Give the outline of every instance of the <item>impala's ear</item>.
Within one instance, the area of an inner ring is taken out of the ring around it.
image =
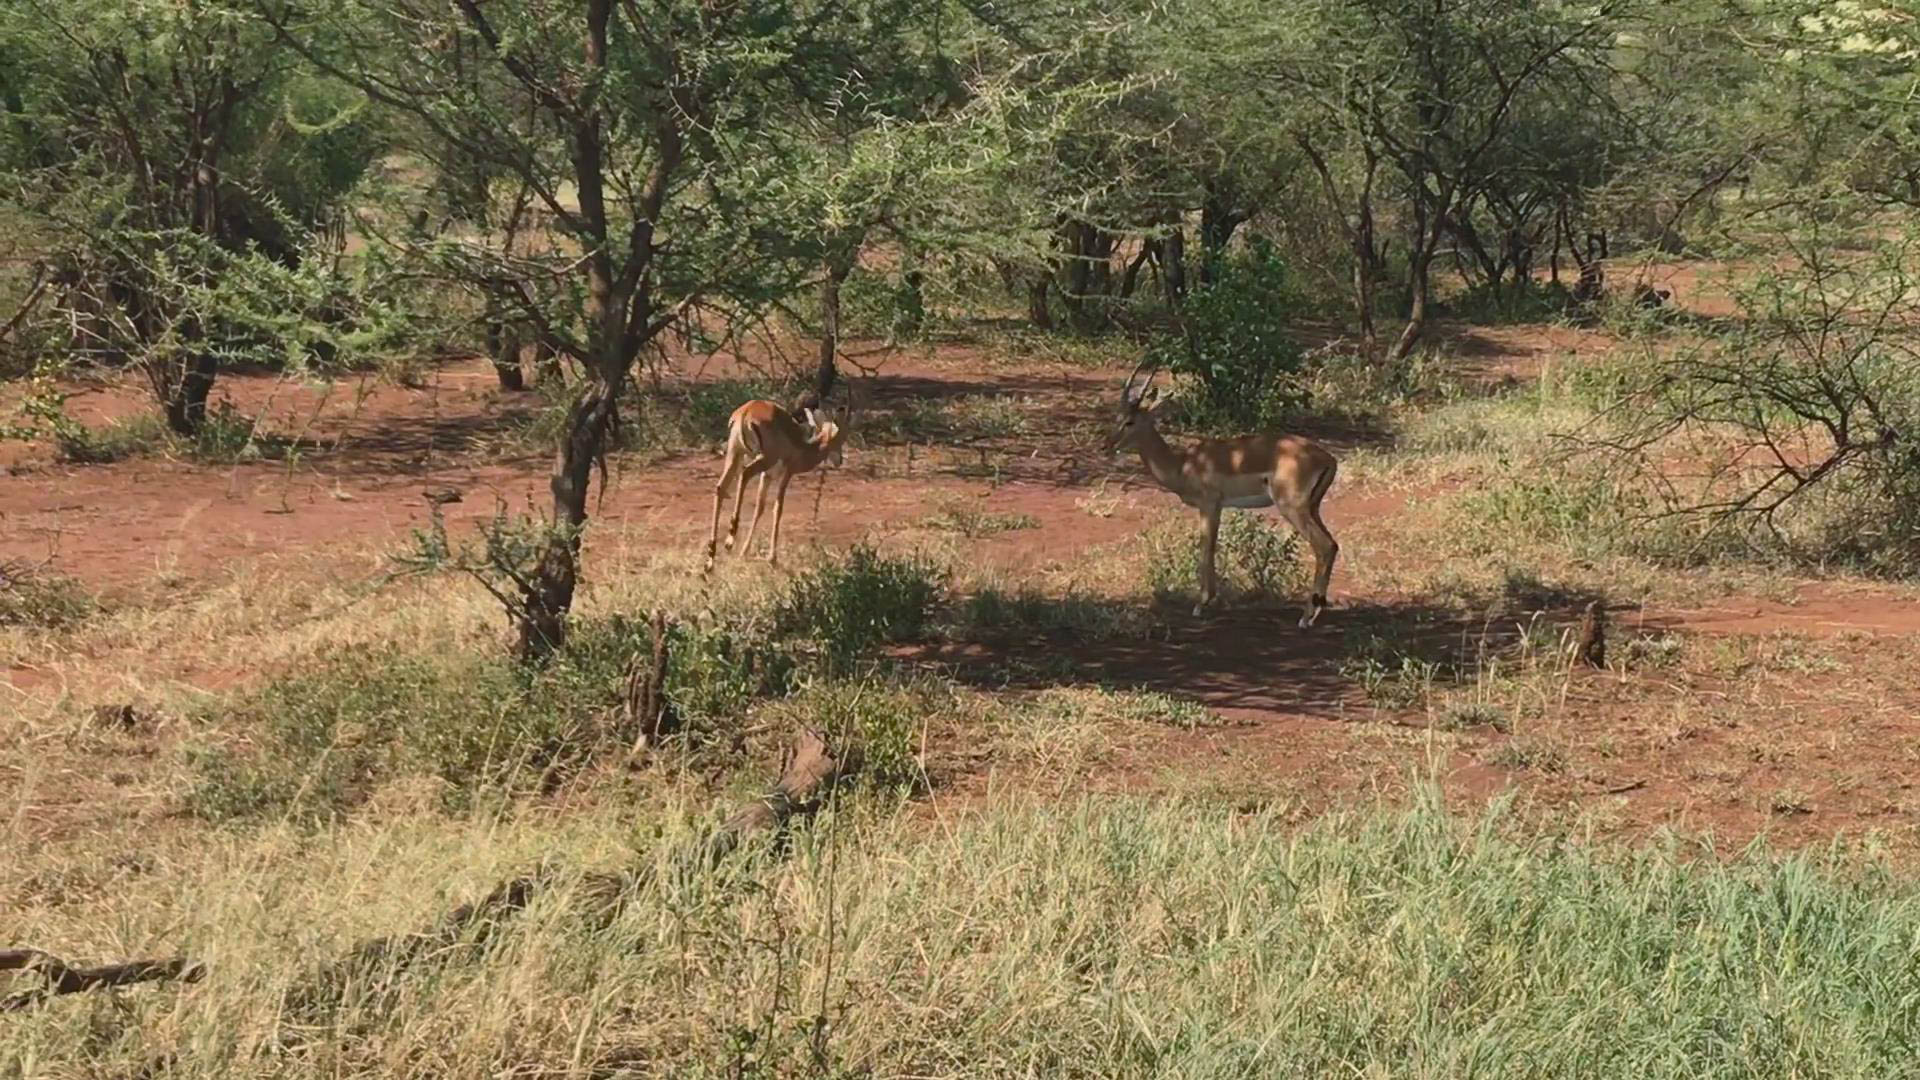
[[[805,427],[810,430],[814,430],[818,428],[820,422],[818,414],[814,408],[807,407],[802,410],[802,422]]]

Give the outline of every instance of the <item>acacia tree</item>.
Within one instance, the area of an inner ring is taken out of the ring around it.
[[[1570,85],[1586,77],[1582,70],[1601,67],[1629,1],[1613,0],[1577,7],[1539,0],[1443,0],[1413,5],[1391,0],[1328,0],[1302,9],[1276,10],[1266,19],[1259,70],[1266,80],[1265,99],[1277,114],[1288,118],[1297,141],[1345,217],[1357,264],[1371,260],[1376,207],[1389,178],[1403,210],[1409,305],[1405,326],[1388,350],[1393,359],[1409,355],[1424,333],[1430,305],[1430,270],[1443,236],[1507,163],[1501,153],[1523,100],[1544,84]],[[1371,337],[1370,275],[1355,265],[1355,289],[1363,335]]]
[[[577,583],[592,471],[602,469],[623,386],[639,353],[670,327],[692,323],[704,310],[754,307],[788,288],[805,258],[804,230],[768,218],[794,165],[779,119],[796,102],[824,98],[846,26],[883,29],[892,11],[876,9],[853,21],[843,6],[760,0],[722,6],[685,2],[518,0],[512,3],[348,2],[311,10],[277,0],[258,0],[259,10],[289,41],[329,72],[424,127],[442,157],[475,161],[523,186],[550,217],[561,241],[553,250],[511,255],[495,245],[442,238],[432,251],[445,275],[485,286],[511,298],[545,344],[576,361],[584,375],[574,386],[553,464],[551,514],[532,567],[517,579],[516,651],[525,658],[542,657],[562,642]],[[578,317],[556,320],[541,297],[544,281],[570,284]],[[493,66],[501,79],[471,77],[475,56]],[[504,82],[514,93],[489,92]]]
[[[1741,58],[1759,73],[1750,83],[1751,109],[1728,119],[1750,125],[1757,115],[1771,116],[1775,133],[1766,159],[1780,178],[1805,190],[1850,190],[1881,206],[1907,210],[1920,209],[1920,4],[1912,0],[1880,0],[1876,3],[1824,4],[1806,0],[1742,0],[1737,5],[1748,55]]]
[[[110,362],[134,362],[146,372],[171,428],[186,435],[199,429],[222,357],[258,350],[270,358],[287,343],[252,331],[225,287],[232,279],[297,267],[313,232],[325,225],[376,154],[381,136],[319,83],[246,11],[216,0],[83,0],[77,4],[23,0],[0,11],[0,53],[7,57],[4,92],[10,122],[0,136],[0,178],[7,201],[58,237],[50,254],[55,291],[73,334],[69,349]]]

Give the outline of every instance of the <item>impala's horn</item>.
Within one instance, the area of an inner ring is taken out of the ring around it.
[[[1152,358],[1149,356],[1142,359],[1129,376],[1123,389],[1123,404],[1136,405],[1142,401],[1158,372],[1158,365],[1152,365]],[[1146,379],[1136,388],[1135,383],[1143,370],[1147,372]]]

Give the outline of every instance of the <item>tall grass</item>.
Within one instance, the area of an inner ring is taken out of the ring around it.
[[[1816,854],[1775,859],[1757,850],[1722,861],[1675,842],[1627,854],[1521,833],[1501,811],[1451,817],[1430,797],[1289,831],[1279,819],[1143,801],[1001,806],[927,827],[925,815],[819,821],[783,863],[730,866],[691,880],[662,875],[633,894],[611,925],[583,922],[562,884],[480,949],[352,989],[341,1007],[287,1028],[280,1000],[308,966],[363,936],[406,930],[536,859],[576,869],[652,863],[684,833],[683,810],[640,822],[614,812],[555,821],[414,821],[338,832],[317,845],[278,831],[212,841],[193,862],[160,861],[137,889],[106,889],[83,904],[15,910],[9,921],[22,938],[90,954],[177,948],[211,960],[213,974],[201,987],[67,1001],[7,1021],[0,1076],[128,1075],[161,1060],[172,1077],[335,1075],[1142,1077],[1387,1076],[1893,1076],[1910,1074],[1919,1027],[1920,884]]]

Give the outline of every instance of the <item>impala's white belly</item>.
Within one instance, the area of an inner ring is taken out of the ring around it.
[[[1246,494],[1226,494],[1219,497],[1219,505],[1226,508],[1255,509],[1270,507],[1275,504],[1269,493],[1261,492]],[[1197,509],[1203,509],[1211,500],[1207,495],[1181,494],[1182,501]]]

